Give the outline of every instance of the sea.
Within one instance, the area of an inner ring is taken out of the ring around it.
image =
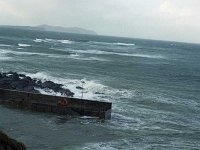
[[[45,81],[49,80],[63,85],[75,93],[74,97],[81,98],[82,90],[75,88],[78,86],[83,86],[83,98],[92,100],[101,101],[112,102],[112,116],[111,120],[101,120],[88,117],[69,117],[52,114],[18,110],[0,106],[0,128],[10,136],[24,143],[28,150],[116,150],[120,149],[127,150],[160,149],[179,150],[200,149],[200,44],[196,44],[139,39],[92,35],[87,35],[40,31],[4,28],[0,28],[0,71],[5,72],[12,71],[24,74],[31,77]],[[57,95],[61,94],[50,91],[40,90],[42,94]]]

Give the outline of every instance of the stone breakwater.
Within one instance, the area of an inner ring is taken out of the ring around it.
[[[64,96],[71,97],[75,96],[73,95],[75,94],[68,89],[63,88],[63,86],[62,84],[58,84],[51,81],[47,81],[41,82],[43,81],[33,78],[33,79],[30,77],[23,74],[19,74],[15,72],[8,72],[6,73],[0,73],[0,88],[7,89],[22,91],[36,93],[40,93],[37,89],[51,90],[57,93],[61,93]]]

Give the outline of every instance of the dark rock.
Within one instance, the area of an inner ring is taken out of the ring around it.
[[[83,88],[79,86],[76,86],[76,89],[83,90]]]
[[[55,87],[55,83],[51,81],[44,81],[46,82],[42,83],[42,87],[45,88],[49,88],[49,89],[53,87],[54,85]]]
[[[29,77],[27,76],[22,79],[28,82],[32,82],[32,79]]]
[[[24,74],[19,74],[19,77],[23,78],[26,77]]]
[[[72,92],[68,89],[64,89],[62,84],[57,84],[51,81],[45,81],[43,84],[41,80],[33,79],[31,77],[23,75],[24,74],[19,74],[15,72],[10,72],[6,73],[0,73],[0,88],[16,90],[29,92],[38,93],[40,92],[34,88],[47,89],[49,89],[54,91],[55,92],[59,92],[63,95],[70,96],[68,97],[73,97],[74,93]]]
[[[25,150],[26,148],[24,144],[17,141],[13,139],[12,139],[6,135],[6,134],[0,131],[0,150]]]
[[[61,84],[57,84],[51,81],[45,81],[45,82],[41,84],[43,89],[51,89],[55,92],[61,92],[62,93],[65,89],[62,88],[63,85]]]
[[[13,79],[11,80],[19,80],[19,75],[18,74],[14,72],[15,73],[13,73],[9,76]]]
[[[75,96],[73,95],[75,94],[68,89],[60,89],[59,92],[63,95],[69,96],[71,97]]]
[[[99,94],[103,95],[104,93],[99,92],[95,92],[95,94]]]
[[[36,93],[34,92],[35,90],[33,86],[28,86],[24,88],[23,91],[30,92]]]
[[[35,82],[38,86],[42,86],[42,82],[40,80],[36,80],[36,82]]]

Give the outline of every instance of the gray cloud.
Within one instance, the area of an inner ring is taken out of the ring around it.
[[[200,9],[200,0],[135,0],[104,0],[106,1],[98,0],[19,0],[0,0],[0,24],[21,25],[35,25],[44,24],[65,26],[67,27],[76,26],[94,30],[103,35],[108,35],[132,37],[146,38],[168,40],[192,42],[200,42],[200,15],[198,12]]]

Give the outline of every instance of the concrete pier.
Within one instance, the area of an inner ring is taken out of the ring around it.
[[[70,115],[87,116],[96,117],[100,119],[111,119],[111,115],[112,103],[106,102],[95,101],[83,99],[71,98],[54,96],[39,94],[32,93],[19,91],[4,89],[0,89],[0,104],[11,106],[21,109],[29,109],[34,111],[55,113],[63,115]]]

